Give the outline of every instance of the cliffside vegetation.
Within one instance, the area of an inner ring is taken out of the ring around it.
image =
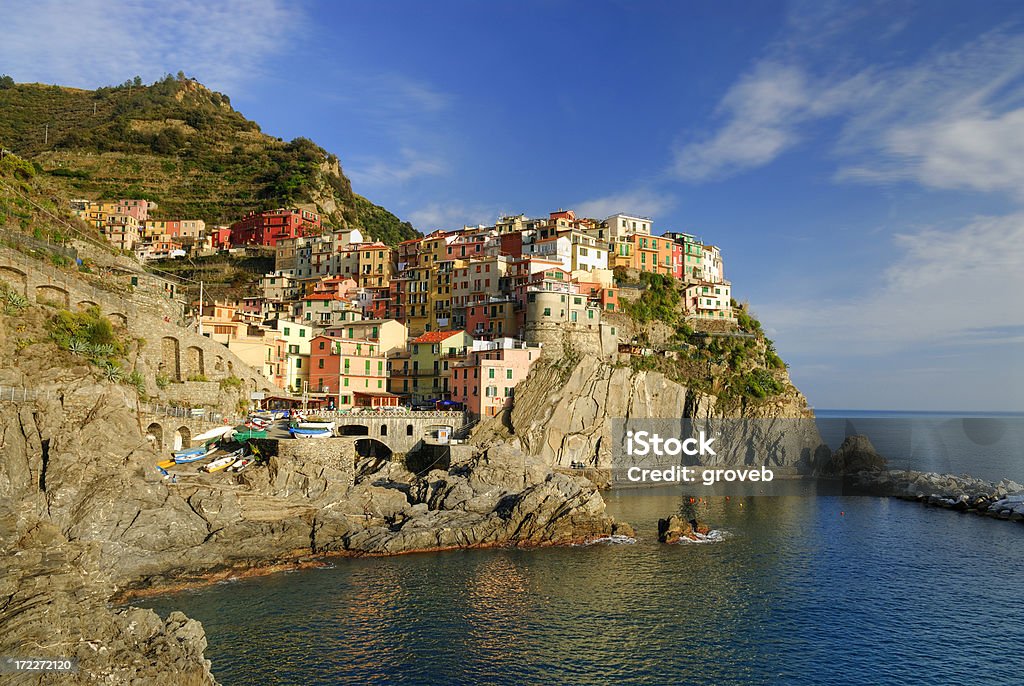
[[[667,276],[641,273],[637,283],[642,289],[636,298],[623,298],[621,310],[634,324],[636,343],[651,349],[651,354],[633,356],[629,363],[637,370],[657,370],[680,382],[716,395],[725,405],[767,400],[785,393],[791,387],[785,364],[776,352],[773,342],[766,337],[759,321],[750,314],[746,305],[731,301],[736,320],[735,326],[714,321],[713,328],[705,327],[703,321],[686,320],[680,281]]]
[[[136,197],[158,202],[157,217],[202,219],[212,224],[231,223],[249,211],[296,205],[319,211],[329,226],[360,228],[374,238],[393,244],[417,235],[412,226],[354,192],[336,157],[304,137],[287,142],[262,133],[259,126],[232,108],[228,96],[211,90],[179,73],[145,86],[139,78],[93,91],[37,84],[15,84],[5,80],[0,89],[0,144],[32,162],[54,180],[60,181],[75,197],[104,198]]]

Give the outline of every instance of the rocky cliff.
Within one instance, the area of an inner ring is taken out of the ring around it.
[[[496,420],[483,423],[473,438],[484,445],[498,438],[514,436],[521,442],[524,452],[549,464],[568,468],[574,462],[605,469],[611,465],[613,450],[613,425],[619,419],[624,425],[650,419],[691,420],[695,427],[707,426],[721,437],[718,445],[726,447],[715,464],[744,463],[746,446],[757,445],[760,463],[807,472],[826,452],[804,397],[787,379],[783,391],[769,398],[739,403],[673,378],[660,371],[637,369],[634,365],[595,357],[563,358],[557,360],[543,359],[516,392],[512,409]],[[728,450],[731,444],[745,450]]]
[[[568,544],[625,532],[604,514],[604,501],[587,480],[554,473],[547,466],[501,446],[477,451],[462,463],[419,477],[388,461],[353,480],[354,439],[330,439],[335,448],[318,455],[293,453],[270,456],[267,464],[239,474],[198,474],[172,483],[162,478],[152,465],[158,457],[144,433],[131,389],[96,379],[87,369],[65,372],[60,396],[16,403],[0,402],[0,551],[6,564],[0,591],[0,654],[27,657],[76,657],[81,670],[61,683],[214,683],[203,654],[206,639],[199,624],[177,613],[164,621],[150,611],[133,608],[109,609],[108,601],[137,591],[312,561],[324,555],[388,554],[455,547]]]

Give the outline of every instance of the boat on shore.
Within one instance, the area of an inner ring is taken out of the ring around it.
[[[299,421],[296,428],[333,431],[335,424],[333,421]]]
[[[333,431],[325,429],[307,429],[295,427],[289,429],[290,432],[293,438],[325,438],[333,435]]]
[[[174,460],[176,464],[185,464],[195,462],[206,458],[216,452],[216,447],[204,448],[199,448],[199,452],[191,452],[184,454],[175,453]]]
[[[231,466],[243,456],[244,450],[241,449],[214,460],[208,464],[199,469],[211,473],[224,470]]]
[[[237,460],[227,469],[230,471],[235,472],[239,472],[241,471],[250,465],[255,461],[253,457],[248,457]]]
[[[201,442],[222,437],[230,433],[234,429],[229,425],[216,427],[193,437],[193,441]]]

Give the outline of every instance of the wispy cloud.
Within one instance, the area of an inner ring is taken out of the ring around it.
[[[670,210],[676,203],[676,199],[672,194],[658,192],[647,188],[634,189],[578,202],[573,206],[577,215],[601,219],[620,212],[625,213],[638,214],[644,216],[656,216]]]
[[[493,224],[500,212],[495,208],[490,208],[479,205],[467,206],[456,202],[448,203],[435,202],[419,208],[409,213],[409,219],[418,230],[428,232],[440,229],[454,229],[481,224]]]
[[[828,51],[835,46],[783,38],[725,93],[714,112],[719,125],[704,137],[689,137],[676,149],[672,171],[678,178],[689,181],[717,179],[769,164],[811,136],[825,136],[815,124],[831,119],[837,124],[831,146],[839,165],[835,179],[882,183],[910,180],[929,187],[1022,193],[1024,174],[1024,146],[1018,133],[1024,118],[1024,36],[999,30],[979,36],[956,48],[930,52],[910,64],[849,67],[845,60],[830,60]],[[822,31],[837,42],[848,24],[827,13]],[[807,36],[811,29],[798,22],[793,34]]]
[[[55,0],[12,0],[4,5],[4,39],[0,43],[0,65],[19,81],[37,81],[90,88],[121,82],[137,74],[149,82],[179,69],[215,88],[236,93],[249,80],[258,78],[263,60],[290,47],[287,38],[305,22],[303,12],[284,0],[224,0],[216,3],[203,0],[178,0],[173,3],[150,3],[133,0],[84,0],[72,3]],[[258,50],[250,39],[259,35]]]
[[[790,353],[820,354],[824,351],[840,351],[847,357],[887,355],[895,351],[984,344],[1003,344],[1020,338],[1024,317],[1019,294],[1024,292],[1024,211],[1001,217],[982,217],[954,230],[927,229],[895,236],[891,250],[895,258],[882,276],[861,293],[830,301],[796,297],[787,302],[765,303],[757,306]]]
[[[420,177],[442,175],[448,171],[448,166],[444,161],[436,158],[423,156],[417,151],[410,148],[401,148],[398,153],[399,159],[392,161],[379,159],[367,160],[357,160],[346,169],[349,176],[358,186],[398,185]]]

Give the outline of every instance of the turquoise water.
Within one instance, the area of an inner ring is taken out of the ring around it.
[[[678,510],[682,497],[675,491],[626,491],[609,494],[609,510],[639,527],[637,544],[534,550],[461,551],[377,559],[335,559],[331,567],[221,584],[143,602],[163,614],[179,608],[204,623],[215,674],[224,684],[520,684],[525,683],[626,684],[831,684],[1021,682],[1024,666],[1021,633],[1024,623],[1023,526],[896,501],[859,497],[775,497],[717,500],[709,504],[706,518],[726,536],[718,543],[665,546],[654,541],[657,519]]]

